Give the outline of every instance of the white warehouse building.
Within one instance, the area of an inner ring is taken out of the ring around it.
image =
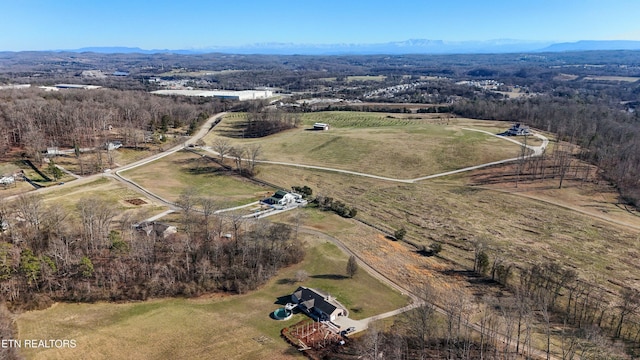
[[[242,101],[246,100],[265,99],[273,96],[273,91],[269,90],[251,90],[235,91],[213,90],[159,90],[151,92],[152,94],[163,95],[175,95],[190,96],[211,97],[234,100]]]

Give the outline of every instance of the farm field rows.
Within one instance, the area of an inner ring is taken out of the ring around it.
[[[76,339],[78,346],[74,349],[39,349],[25,350],[24,355],[31,359],[78,359],[106,359],[119,358],[118,354],[135,354],[135,358],[154,359],[207,359],[218,356],[231,359],[301,358],[300,353],[281,339],[279,335],[281,329],[305,318],[304,314],[298,314],[288,321],[277,321],[270,318],[270,312],[278,308],[278,298],[289,295],[300,285],[328,290],[348,307],[358,307],[362,310],[354,315],[363,317],[385,312],[406,305],[408,300],[362,271],[357,273],[352,279],[343,276],[348,258],[335,246],[310,235],[304,235],[309,247],[306,259],[301,263],[287,268],[260,289],[244,295],[231,296],[215,295],[192,299],[161,299],[120,304],[105,303],[87,304],[57,304],[49,309],[24,313],[17,319],[20,339],[40,338],[44,339],[57,338]],[[309,274],[308,280],[302,283],[295,283],[296,271],[304,268]],[[370,296],[371,292],[377,293],[375,299]]]

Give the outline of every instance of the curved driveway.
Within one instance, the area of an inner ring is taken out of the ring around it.
[[[300,232],[317,236],[334,244],[342,251],[350,256],[353,255],[357,260],[359,266],[372,276],[396,290],[404,295],[408,295],[411,299],[412,303],[404,307],[381,314],[376,315],[360,320],[354,320],[349,318],[343,319],[339,317],[334,322],[344,328],[352,326],[355,327],[355,333],[366,330],[371,322],[382,319],[398,315],[423,305],[424,301],[410,290],[405,288],[376,269],[368,264],[354,252],[338,239],[332,236],[309,227],[303,226],[299,229]],[[480,333],[493,337],[506,344],[508,338],[504,335],[499,333],[491,333],[486,329],[475,323],[469,323],[468,327]],[[547,353],[533,348],[529,356],[534,356],[541,359],[546,359]],[[447,312],[444,308],[432,303],[434,310],[447,317]],[[512,340],[510,346],[515,351],[516,345]],[[548,359],[558,359],[552,355]]]
[[[509,141],[532,150],[532,153],[524,156],[516,157],[473,166],[451,171],[410,179],[400,179],[381,176],[359,172],[319,166],[275,161],[261,160],[256,160],[257,163],[288,166],[327,171],[360,176],[365,177],[394,182],[407,183],[415,183],[420,181],[454,174],[479,169],[485,167],[521,160],[527,158],[539,156],[543,154],[549,142],[548,138],[539,134],[533,134],[542,140],[543,144],[539,146],[534,146],[526,145],[511,138],[494,134],[487,131],[469,128],[463,128],[464,130],[480,132]],[[209,147],[202,147],[206,151],[218,156],[220,155]]]

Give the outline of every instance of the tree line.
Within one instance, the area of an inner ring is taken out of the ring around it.
[[[540,96],[532,98],[506,101],[476,100],[461,100],[452,106],[454,112],[461,116],[495,120],[509,120],[521,122],[544,131],[556,133],[559,140],[579,145],[581,150],[578,156],[602,169],[604,177],[615,185],[620,192],[622,200],[640,209],[640,185],[637,180],[640,176],[640,115],[636,112],[628,112],[616,105],[608,103],[604,100],[576,96],[572,98],[565,98],[554,96]]]
[[[56,204],[45,204],[38,195],[22,195],[13,203],[0,203],[0,219],[7,222],[8,226],[0,232],[0,298],[12,307],[31,308],[45,306],[54,301],[139,300],[154,296],[194,296],[204,292],[219,291],[243,293],[262,284],[282,267],[298,262],[304,257],[304,250],[290,226],[259,221],[247,221],[237,214],[215,215],[216,205],[210,199],[196,196],[192,193],[184,193],[178,202],[183,209],[176,234],[162,233],[166,226],[159,224],[142,224],[137,229],[130,214],[118,215],[119,211],[114,204],[86,198],[78,202],[73,213]]]
[[[186,97],[161,97],[138,91],[122,91],[106,89],[92,90],[74,90],[54,92],[45,92],[38,89],[0,91],[0,152],[5,153],[12,148],[22,148],[26,156],[39,161],[42,153],[49,147],[83,148],[104,146],[107,141],[119,140],[126,146],[138,147],[147,140],[148,134],[154,132],[166,132],[171,128],[187,127],[187,132],[191,132],[211,114],[224,110],[228,105],[223,101],[212,99],[194,99]]]
[[[353,344],[348,347],[340,347],[333,350],[337,354],[336,358],[391,359],[528,359],[546,355],[548,359],[555,354],[563,359],[624,359],[628,356],[637,357],[637,350],[627,349],[627,354],[611,337],[606,328],[601,328],[596,324],[602,312],[595,306],[588,310],[584,309],[585,298],[574,297],[558,302],[558,294],[554,292],[558,285],[556,281],[569,281],[565,273],[558,272],[541,276],[530,286],[527,278],[513,287],[513,296],[504,297],[486,294],[480,297],[471,298],[460,288],[439,289],[429,281],[415,288],[414,292],[423,302],[414,309],[395,318],[391,324],[371,323],[365,334],[352,340]],[[570,313],[576,312],[583,317],[589,317],[589,321],[583,321],[581,327],[569,322],[577,318],[562,317],[564,308]],[[537,269],[531,269],[532,273],[555,271],[545,265]],[[629,315],[630,306],[620,308],[620,315]],[[439,314],[433,304],[437,304],[443,310]],[[611,322],[605,315],[603,322]]]
[[[563,359],[584,358],[585,354],[594,354],[586,358],[607,358],[605,348],[612,349],[614,340],[621,339],[630,345],[626,350],[632,354],[638,354],[640,341],[640,291],[619,283],[619,290],[615,293],[596,284],[580,278],[576,271],[554,262],[535,263],[527,266],[518,266],[508,261],[499,250],[489,246],[482,240],[474,241],[474,272],[502,286],[514,295],[507,299],[508,307],[501,310],[504,316],[513,316],[512,322],[508,322],[504,332],[508,340],[515,343],[516,349],[520,350],[527,346],[528,333],[542,325],[546,339],[546,352],[551,352],[549,348],[554,327],[562,329],[560,336]]]

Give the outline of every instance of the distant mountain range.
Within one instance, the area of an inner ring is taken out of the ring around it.
[[[391,55],[410,54],[462,54],[485,53],[548,52],[584,51],[599,50],[640,50],[640,41],[624,41],[620,40],[602,41],[587,40],[583,41],[558,43],[547,42],[524,41],[507,39],[483,41],[462,41],[458,42],[438,40],[412,39],[406,41],[366,44],[306,44],[284,43],[262,43],[240,46],[217,46],[195,49],[161,49],[147,50],[134,47],[89,47],[64,51],[81,52],[110,53],[139,53],[148,54],[163,53],[186,54],[220,53],[241,54],[316,55],[350,55],[387,54]]]

